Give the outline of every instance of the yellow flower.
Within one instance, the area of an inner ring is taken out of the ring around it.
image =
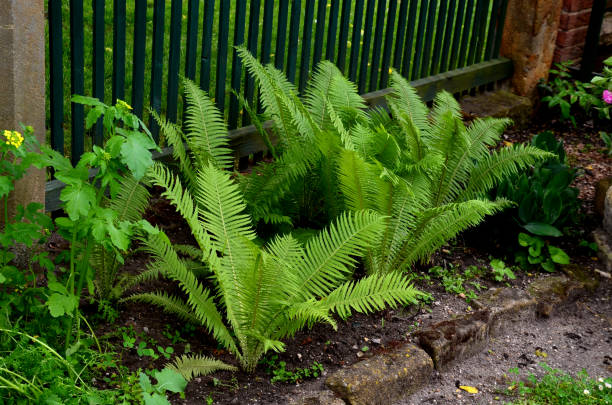
[[[10,143],[17,148],[19,148],[22,144],[24,139],[22,135],[18,132],[16,131],[12,131],[12,137],[10,141],[9,139],[9,143]]]
[[[134,109],[128,104],[125,101],[121,100],[117,100],[117,104],[129,110],[130,110]]]

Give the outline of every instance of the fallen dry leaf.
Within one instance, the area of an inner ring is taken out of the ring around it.
[[[459,388],[471,394],[475,394],[479,392],[477,388],[470,386],[459,386]]]

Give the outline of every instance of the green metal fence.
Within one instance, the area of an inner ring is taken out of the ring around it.
[[[244,69],[233,47],[243,44],[264,63],[272,63],[303,89],[314,67],[323,58],[333,61],[358,87],[361,94],[386,88],[391,67],[412,81],[471,66],[498,58],[507,0],[180,0],[48,0],[48,87],[50,141],[53,148],[70,155],[75,162],[86,149],[103,142],[101,125],[96,125],[90,133],[85,132],[83,107],[69,102],[70,94],[91,95],[107,102],[123,99],[129,102],[138,116],[150,120],[148,108],[163,113],[173,121],[181,120],[182,112],[180,75],[196,80],[215,100],[218,107],[224,110],[230,129],[248,125],[249,121],[232,90],[252,103],[257,97],[254,81]],[[157,140],[160,130],[153,121],[149,121],[152,132]],[[466,80],[463,90],[467,90],[477,82]],[[490,81],[478,79],[480,85],[500,78],[495,74]],[[108,65],[112,53],[112,70]],[[70,85],[64,83],[69,75]]]

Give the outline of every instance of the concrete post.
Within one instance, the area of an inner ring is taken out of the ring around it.
[[[521,95],[531,97],[535,95],[536,88],[539,80],[548,77],[548,72],[552,63],[559,26],[563,0],[509,0],[501,50],[502,55],[513,60],[515,72],[512,81],[514,91]]]
[[[0,0],[0,129],[21,130],[20,123],[32,126],[41,145],[45,140],[45,33],[44,0]],[[31,202],[39,202],[44,204],[45,188],[45,170],[33,169],[19,181],[9,199],[9,206],[13,208],[20,203],[26,205]]]

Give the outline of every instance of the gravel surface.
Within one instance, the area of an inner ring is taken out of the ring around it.
[[[538,364],[544,362],[550,366],[574,374],[584,369],[593,377],[612,377],[612,284],[608,281],[601,284],[596,293],[559,309],[548,319],[538,319],[513,323],[502,335],[491,340],[488,349],[478,355],[456,363],[449,369],[440,373],[435,372],[429,385],[394,405],[431,404],[497,404],[513,400],[504,393],[514,380],[526,378],[529,374],[542,375],[544,370]],[[460,385],[474,386],[480,391],[476,394],[470,394],[457,388]],[[520,377],[508,373],[508,370],[517,366],[520,372]]]

